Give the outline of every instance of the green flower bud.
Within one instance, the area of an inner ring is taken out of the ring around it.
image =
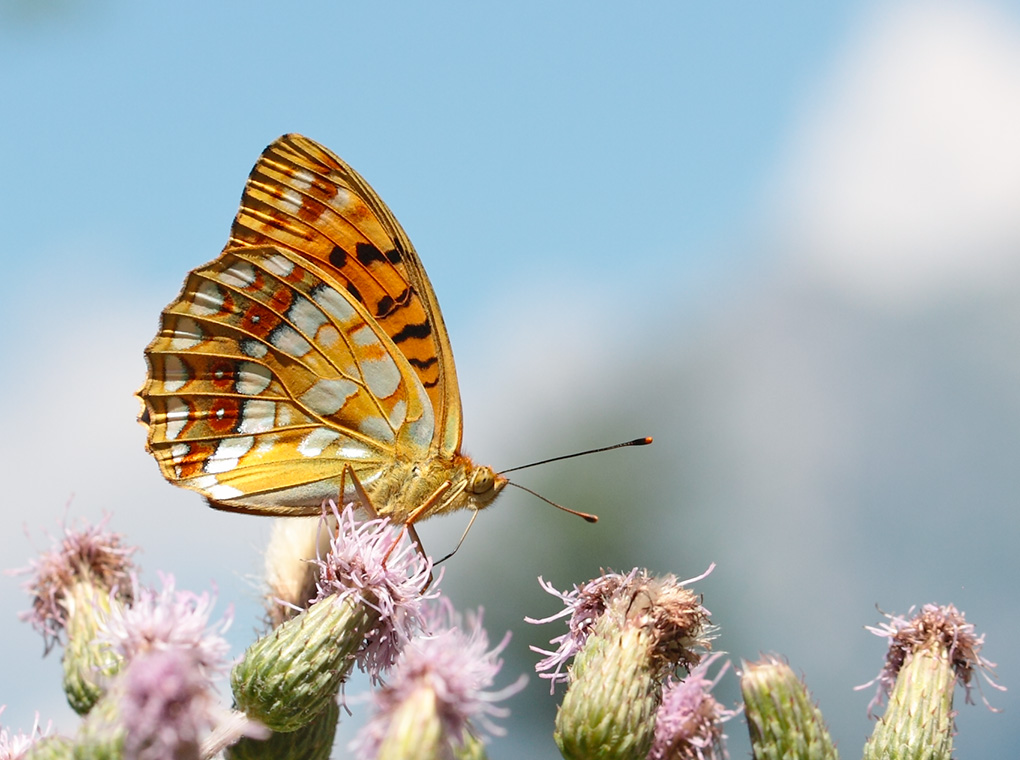
[[[767,658],[758,663],[746,664],[741,679],[741,687],[754,757],[758,760],[781,760],[785,758],[802,758],[806,760],[837,760],[838,754],[826,727],[820,711],[813,702],[806,687],[788,665],[773,658]]]
[[[448,741],[437,706],[436,692],[424,686],[407,695],[389,714],[389,726],[378,747],[377,760],[435,760],[448,756]]]
[[[86,715],[104,694],[112,678],[123,666],[123,659],[108,642],[96,641],[96,636],[104,619],[110,614],[111,602],[108,590],[96,586],[88,580],[80,580],[67,589],[64,604],[67,610],[66,634],[68,638],[62,661],[64,673],[63,685],[70,705],[79,715]]]
[[[74,753],[74,747],[72,741],[65,737],[53,735],[41,738],[34,743],[23,757],[23,760],[72,760]]]
[[[337,700],[330,700],[323,711],[312,719],[309,723],[294,731],[286,733],[278,732],[263,740],[244,737],[225,751],[226,760],[328,760],[333,746],[340,709]]]
[[[318,602],[297,616],[285,622],[250,646],[231,674],[232,689],[237,707],[272,730],[282,732],[294,731],[315,719],[337,695],[341,684],[348,674],[365,637],[378,622],[378,614],[373,608],[350,597],[341,599],[333,595]]]
[[[571,672],[571,681],[557,715],[554,738],[563,756],[569,760],[612,760],[628,758],[638,760],[647,756],[654,737],[654,719],[661,697],[661,674],[654,665],[656,640],[650,628],[629,625],[619,604],[601,617],[579,653],[575,656]]]
[[[124,745],[126,733],[121,722],[120,703],[123,695],[115,684],[94,706],[80,726],[74,744],[73,757],[77,760],[122,760],[124,753]]]
[[[503,733],[492,719],[506,717],[508,710],[495,704],[523,689],[523,679],[500,690],[493,690],[494,680],[503,665],[499,657],[509,640],[509,633],[495,648],[490,648],[487,632],[482,626],[481,613],[460,616],[445,599],[438,604],[425,609],[426,628],[431,634],[411,641],[402,649],[388,675],[388,681],[373,693],[374,711],[352,744],[356,756],[381,760],[441,760],[485,758],[480,730],[491,735]]]
[[[663,681],[681,667],[688,671],[697,666],[709,645],[712,632],[708,614],[697,595],[683,586],[702,577],[679,582],[674,576],[655,578],[636,568],[625,575],[610,572],[568,592],[560,592],[540,578],[543,588],[564,602],[565,610],[541,621],[526,617],[529,622],[544,623],[569,615],[568,632],[551,640],[558,648],[547,656],[536,668],[539,672],[552,671],[547,677],[555,683],[565,680],[570,684],[557,716],[555,738],[565,758],[646,758],[653,743],[657,708],[661,701]],[[573,657],[568,677],[562,671],[563,665]]]
[[[950,760],[952,755],[953,713],[953,696],[957,677],[950,656],[944,648],[934,647],[916,652],[901,668],[889,698],[887,707],[865,747],[864,760]]]
[[[485,744],[478,738],[471,734],[466,734],[464,744],[454,747],[454,754],[455,760],[487,760],[487,755],[485,751]]]
[[[889,641],[885,663],[877,679],[879,690],[868,711],[888,696],[888,706],[865,747],[865,760],[874,760],[878,758],[948,760],[952,754],[953,716],[953,694],[957,682],[965,688],[969,700],[973,677],[979,671],[991,687],[1000,688],[994,681],[994,664],[980,654],[985,640],[953,605],[925,604],[917,612],[914,607],[905,615],[886,615],[887,621],[867,629]]]

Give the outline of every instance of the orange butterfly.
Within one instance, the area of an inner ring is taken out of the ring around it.
[[[462,431],[461,404],[451,348],[435,294],[412,244],[388,208],[362,177],[333,153],[309,139],[292,133],[268,145],[250,174],[227,245],[218,258],[190,273],[178,298],[163,311],[160,332],[146,349],[149,376],[139,394],[145,405],[141,420],[148,425],[147,447],[170,482],[200,492],[214,508],[257,514],[317,515],[324,499],[350,496],[350,488],[361,488],[378,513],[406,523],[453,510],[486,508],[503,489],[508,479],[460,453]]]

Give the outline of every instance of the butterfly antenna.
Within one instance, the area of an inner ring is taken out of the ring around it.
[[[590,523],[594,523],[598,521],[597,515],[586,513],[566,507],[550,500],[534,491],[522,485],[509,481],[506,482],[510,485],[525,491],[539,499],[565,512],[582,518]]]
[[[512,468],[507,469],[497,473],[503,475],[507,473],[553,462],[600,452],[608,451],[625,447],[649,445],[654,441],[651,437],[643,437],[613,445],[555,457]],[[551,502],[550,503],[568,512],[573,511]]]

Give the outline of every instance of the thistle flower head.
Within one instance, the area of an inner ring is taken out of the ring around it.
[[[54,541],[53,547],[31,562],[23,572],[32,575],[24,586],[33,598],[32,609],[20,614],[21,619],[26,620],[43,636],[47,652],[60,640],[70,614],[70,588],[79,583],[88,583],[125,601],[130,601],[132,564],[130,558],[136,548],[124,545],[121,535],[106,530],[107,518],[96,525],[85,524],[77,531],[66,525],[62,525],[63,537]]]
[[[203,671],[210,675],[225,669],[230,644],[221,636],[232,623],[232,613],[229,609],[217,623],[209,624],[209,618],[216,599],[208,593],[197,594],[187,591],[176,591],[173,575],[162,575],[163,587],[161,591],[134,584],[135,601],[131,606],[113,608],[103,622],[98,639],[109,644],[129,662],[146,652],[185,651]]]
[[[652,577],[647,571],[636,569],[625,575],[610,573],[564,593],[543,582],[543,587],[565,603],[566,610],[544,620],[526,619],[530,622],[545,622],[569,615],[568,632],[552,639],[556,651],[531,648],[547,656],[535,668],[554,685],[561,680],[569,684],[556,718],[554,738],[562,755],[569,760],[594,757],[646,757],[653,746],[657,710],[660,706],[663,682],[681,666],[688,671],[694,669],[710,645],[711,629],[708,612],[701,604],[700,597],[683,586],[694,580],[679,582],[674,576]],[[572,658],[572,663],[565,674],[562,667]]]
[[[560,592],[540,577],[539,582],[548,593],[559,598],[565,605],[564,609],[549,617],[541,619],[525,618],[528,623],[543,624],[569,615],[568,632],[550,640],[557,647],[553,652],[531,646],[533,651],[547,656],[535,666],[541,677],[549,679],[553,689],[556,683],[568,681],[563,666],[580,651],[599,618],[612,606],[626,601],[626,617],[631,624],[646,627],[657,639],[656,649],[666,670],[670,670],[678,664],[689,670],[698,664],[702,656],[700,651],[709,647],[714,628],[708,625],[709,612],[701,605],[699,597],[684,587],[705,577],[715,568],[713,564],[704,574],[681,582],[671,575],[660,578],[652,578],[647,571],[636,568],[626,574],[609,572],[569,591]]]
[[[838,754],[822,715],[806,686],[785,661],[773,656],[766,655],[756,662],[745,662],[740,675],[745,714],[751,740],[753,756],[757,758],[811,758],[819,760],[838,760]]]
[[[562,666],[580,650],[599,617],[605,612],[609,601],[619,589],[632,582],[638,573],[637,567],[625,575],[609,571],[599,577],[589,581],[579,588],[575,583],[574,589],[562,592],[539,576],[538,582],[546,592],[558,598],[565,607],[553,615],[540,619],[525,617],[526,623],[543,624],[568,616],[568,632],[552,639],[551,643],[558,645],[556,652],[552,653],[531,647],[535,651],[550,655],[536,667],[540,671],[556,667],[552,674],[541,676],[552,679],[554,683],[565,678],[560,673]]]
[[[121,676],[120,716],[124,730],[124,756],[129,760],[161,760],[165,758],[198,758],[206,755],[202,750],[204,740],[214,729],[218,732],[217,742],[222,746],[229,745],[242,736],[264,738],[269,734],[259,725],[222,708],[207,674],[207,669],[198,650],[171,648],[145,651],[134,658]]]
[[[715,760],[728,757],[725,747],[725,735],[722,730],[722,724],[738,714],[740,710],[726,708],[710,694],[731,664],[727,660],[713,679],[708,677],[708,670],[723,654],[718,652],[705,659],[682,681],[671,679],[663,690],[662,702],[657,712],[654,741],[647,760]]]
[[[338,525],[327,555],[318,559],[319,570],[317,602],[332,596],[339,602],[349,598],[369,606],[379,613],[379,622],[365,638],[367,644],[358,652],[358,665],[375,679],[393,664],[402,646],[423,626],[422,601],[438,596],[437,583],[427,592],[432,568],[432,560],[423,556],[410,541],[394,545],[401,537],[402,531],[392,525],[387,518],[374,519],[358,524],[351,504],[341,512],[331,503]]]
[[[157,650],[135,656],[123,674],[123,695],[121,701],[121,715],[125,732],[125,757],[140,760],[157,760],[168,757],[198,757],[201,734],[214,724],[211,712],[215,704],[209,692],[208,680],[195,665],[193,654],[179,649]]]
[[[32,729],[29,734],[10,732],[6,729],[0,727],[0,760],[21,760],[35,744],[49,734],[50,726],[44,729],[40,728],[38,715],[37,713]],[[6,709],[6,705],[0,705],[0,715]]]
[[[509,632],[496,647],[490,647],[481,612],[461,618],[444,599],[426,614],[430,634],[418,637],[407,643],[390,672],[390,683],[374,693],[375,713],[352,745],[360,758],[379,758],[382,745],[393,747],[407,741],[413,747],[422,735],[435,737],[438,756],[453,758],[453,747],[464,743],[471,728],[477,725],[491,735],[501,735],[504,731],[492,719],[508,716],[508,709],[495,704],[522,690],[526,679],[523,675],[514,683],[497,691],[491,688],[503,662],[499,657],[509,640]],[[417,728],[399,717],[409,713],[422,724]]]
[[[221,707],[211,678],[226,669],[229,645],[222,635],[233,621],[229,610],[216,624],[208,622],[216,599],[210,594],[176,590],[174,576],[162,575],[162,590],[143,587],[134,578],[134,603],[130,606],[113,607],[102,623],[96,640],[112,647],[128,662],[116,683],[121,724],[124,730],[124,756],[130,760],[155,760],[168,757],[181,759],[203,757],[202,744],[211,732],[215,732],[221,745],[229,744],[242,736],[266,736],[262,727]]]
[[[883,667],[876,679],[858,688],[864,688],[878,682],[878,689],[869,707],[869,715],[891,693],[900,670],[916,652],[925,649],[939,649],[947,653],[956,676],[956,682],[964,687],[967,702],[972,703],[971,690],[974,673],[980,671],[988,684],[995,689],[1005,689],[993,681],[995,664],[980,655],[984,642],[984,634],[978,635],[973,624],[967,623],[964,614],[951,605],[924,604],[916,615],[914,606],[904,615],[885,614],[887,621],[865,629],[888,640],[889,646]]]

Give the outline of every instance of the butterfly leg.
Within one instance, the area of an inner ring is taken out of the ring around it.
[[[387,558],[399,541],[403,536],[403,532],[407,532],[420,553],[423,557],[427,556],[424,551],[421,541],[413,525],[423,514],[427,514],[432,508],[446,493],[452,486],[451,482],[447,481],[437,488],[424,503],[411,512],[404,523],[402,533],[387,552]],[[431,577],[429,582],[431,585]]]
[[[353,469],[349,464],[345,464],[341,474],[341,484],[340,491],[341,501],[345,498],[347,491],[347,481],[349,479],[355,495],[355,499],[359,502],[360,506],[366,511],[371,519],[379,519],[381,516],[375,508],[362,484]]]
[[[433,564],[437,565],[444,562],[455,554],[459,550],[479,513],[479,510],[474,510],[469,522],[457,544],[453,550]]]
[[[371,519],[377,519],[381,516],[372,503],[370,498],[353,469],[350,465],[345,465],[341,475],[341,494],[346,494],[346,483],[349,478],[357,500],[369,515]],[[408,534],[417,551],[423,558],[427,557],[420,538],[410,520],[404,524],[401,532],[396,538],[384,557],[384,563],[403,537],[404,533]],[[432,583],[431,573],[426,589]]]

